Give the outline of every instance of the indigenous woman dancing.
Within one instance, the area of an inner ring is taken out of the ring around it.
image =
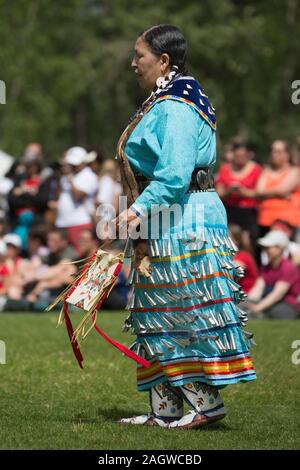
[[[129,229],[129,238],[134,256],[130,278],[132,294],[127,307],[130,313],[124,324],[125,331],[131,329],[137,335],[132,349],[151,363],[150,367],[137,366],[137,386],[139,391],[149,391],[151,411],[143,415],[120,419],[120,423],[151,425],[167,428],[197,428],[225,417],[226,413],[220,391],[223,387],[239,382],[248,382],[256,378],[249,351],[253,335],[243,329],[247,318],[240,305],[245,295],[237,282],[244,272],[231,260],[237,249],[228,233],[225,209],[214,188],[212,173],[216,160],[216,119],[214,109],[199,82],[186,71],[187,44],[178,27],[168,25],[159,25],[143,31],[135,42],[135,54],[131,64],[140,86],[152,93],[135,114],[119,140],[118,151],[122,180],[129,203],[128,209],[121,212],[116,220],[117,228],[147,224],[147,238],[135,241]],[[171,215],[174,208],[179,209],[179,218]],[[188,404],[189,410],[184,414],[183,403]]]

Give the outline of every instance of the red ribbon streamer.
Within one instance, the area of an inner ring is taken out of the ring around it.
[[[68,306],[66,300],[71,294],[75,289],[81,280],[88,268],[90,263],[94,258],[95,254],[91,256],[91,257],[86,264],[83,269],[80,276],[78,277],[73,286],[70,290],[66,296],[64,300],[63,311],[66,325],[72,348],[75,356],[80,367],[83,368],[82,361],[83,363],[83,358],[77,341],[74,337],[74,332],[72,324],[70,318],[68,314]],[[94,326],[97,332],[107,341],[122,352],[124,354],[138,363],[147,368],[151,366],[150,362],[149,362],[129,349],[123,345],[114,340],[107,335],[95,324]],[[107,297],[114,284],[112,284],[111,289],[105,293],[97,305],[96,309],[99,310],[103,302]],[[122,267],[122,262],[120,261],[116,267],[113,276],[117,277]]]

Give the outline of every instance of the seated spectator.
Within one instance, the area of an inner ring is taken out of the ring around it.
[[[264,169],[258,181],[256,190],[257,196],[260,200],[258,208],[258,223],[260,227],[260,233],[263,235],[268,232],[275,221],[279,219],[293,226],[293,233],[300,224],[300,205],[299,201],[300,195],[300,171],[298,167],[292,166],[291,161],[291,155],[287,141],[277,140],[272,143],[270,165]]]
[[[248,231],[251,235],[252,241],[256,240],[256,225],[257,207],[256,194],[255,190],[257,182],[262,170],[259,164],[251,160],[251,154],[248,149],[246,144],[238,143],[240,144],[234,144],[233,149],[234,155],[232,161],[221,166],[216,179],[216,189],[219,195],[222,199],[226,209],[229,223],[233,223],[239,225],[243,230]]]
[[[47,242],[48,252],[47,256],[43,258],[44,264],[51,266],[55,265],[63,261],[73,261],[77,258],[77,254],[73,247],[69,243],[67,230],[57,228],[50,231],[47,236]]]
[[[27,276],[27,283],[24,287],[25,292],[27,291],[26,299],[30,302],[34,303],[38,301],[39,296],[45,292],[47,295],[47,299],[49,302],[56,297],[61,290],[73,280],[73,277],[77,270],[77,266],[71,263],[77,256],[75,250],[69,245],[68,240],[67,232],[61,229],[54,229],[48,234],[47,243],[49,251],[48,255],[42,258],[43,263],[36,271],[30,279]],[[44,294],[44,301],[46,297]]]
[[[254,316],[261,315],[263,312],[268,318],[281,319],[294,319],[299,315],[300,301],[300,278],[299,271],[290,260],[284,258],[283,254],[289,243],[287,235],[280,231],[275,230],[270,232],[264,237],[259,240],[259,244],[266,249],[268,256],[268,264],[261,268],[260,275],[255,284],[248,294],[247,307]]]
[[[238,247],[239,251],[234,257],[234,262],[240,266],[244,269],[244,277],[238,280],[239,283],[244,291],[248,293],[254,285],[258,277],[258,269],[254,258],[248,250],[244,248],[243,243],[243,234],[240,226],[233,224],[229,224],[230,235]]]
[[[78,240],[80,232],[85,228],[92,228],[93,216],[95,209],[94,201],[98,188],[98,178],[91,168],[85,165],[88,154],[82,147],[73,147],[68,150],[64,157],[64,165],[65,163],[64,173],[60,181],[60,192],[57,204],[57,208],[56,227],[67,229],[69,240],[78,252]]]
[[[86,258],[91,256],[98,250],[99,246],[99,240],[97,236],[96,231],[92,229],[85,229],[81,231],[78,241],[78,244],[79,254],[81,258]]]
[[[287,222],[280,220],[276,220],[272,226],[271,225],[271,230],[277,230],[281,231],[287,235],[289,239],[288,245],[283,254],[284,258],[291,259],[296,266],[300,267],[300,244],[293,241],[291,239],[293,235],[293,227]],[[268,264],[268,257],[266,252],[262,249],[261,256],[261,264],[264,265]]]
[[[7,282],[9,275],[9,270],[6,264],[6,255],[7,249],[6,245],[4,241],[0,239],[0,297],[5,296],[6,296],[7,292]],[[1,301],[0,299],[0,311],[1,309]]]
[[[119,211],[119,198],[122,193],[122,185],[118,182],[119,176],[119,167],[115,160],[107,159],[103,162],[99,176],[99,189],[96,198],[96,205],[97,207],[96,216],[100,218],[101,223],[97,225],[97,236],[102,240],[109,238],[109,231],[108,226],[109,222],[117,216]]]
[[[21,297],[22,289],[23,278],[27,272],[28,268],[27,264],[24,258],[20,256],[20,254],[22,243],[21,239],[18,235],[13,233],[9,233],[4,236],[3,240],[6,244],[6,265],[9,272],[9,276],[7,282],[7,286],[8,296],[14,299],[18,299]]]

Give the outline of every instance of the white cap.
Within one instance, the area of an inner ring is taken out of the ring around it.
[[[88,153],[87,154],[85,159],[85,163],[89,164],[90,163],[94,162],[97,158],[97,153],[96,151],[92,151]]]
[[[3,239],[6,244],[6,245],[10,244],[18,248],[19,248],[22,246],[22,242],[20,236],[14,233],[9,233],[4,236]]]
[[[3,239],[0,239],[0,256],[2,256],[6,254],[6,244]]]
[[[73,147],[67,150],[66,155],[65,153],[64,159],[65,163],[69,164],[70,165],[76,166],[80,165],[85,162],[85,157],[86,159],[87,154],[86,150],[82,147],[76,146],[78,147]]]
[[[277,230],[272,230],[266,234],[263,238],[258,238],[258,242],[261,246],[266,247],[278,246],[284,248],[288,246],[290,241],[288,237],[283,231]]]
[[[97,157],[97,153],[93,151],[88,153],[84,148],[79,146],[75,146],[67,150],[67,151],[64,157],[64,162],[70,165],[75,166],[82,165],[80,164],[85,163],[87,164],[93,162]]]

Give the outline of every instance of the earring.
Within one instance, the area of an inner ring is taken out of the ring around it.
[[[164,76],[161,76],[157,78],[156,83],[157,88],[163,88],[165,83],[166,79]]]

